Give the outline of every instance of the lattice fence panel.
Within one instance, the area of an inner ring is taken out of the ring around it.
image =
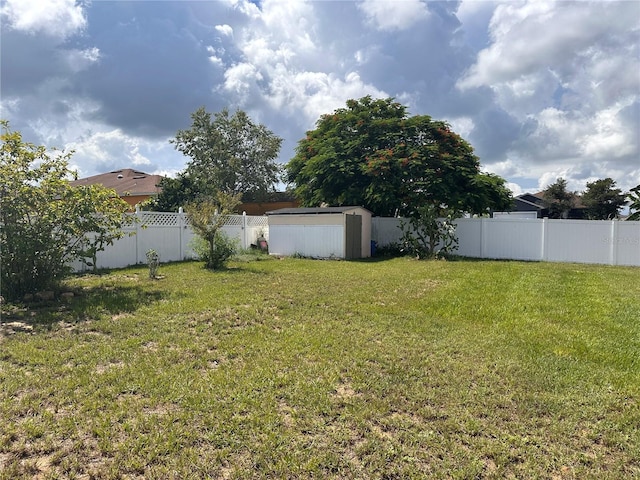
[[[159,212],[146,212],[142,214],[141,213],[140,218],[141,224],[150,227],[164,227],[177,226],[179,225],[178,214]]]
[[[240,226],[240,228],[243,224],[243,219],[242,215],[229,215],[226,219],[225,223],[223,224],[226,226]]]
[[[268,217],[264,216],[247,216],[247,227],[267,227],[268,225]]]

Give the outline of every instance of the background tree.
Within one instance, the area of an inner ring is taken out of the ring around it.
[[[555,183],[548,186],[543,192],[543,199],[545,207],[549,210],[549,218],[562,219],[568,218],[570,211],[574,206],[574,201],[575,195],[571,192],[567,190],[567,181],[562,178],[558,178]]]
[[[74,174],[68,168],[68,161],[72,154],[48,153],[45,147],[23,142],[21,134],[10,130],[8,122],[2,121],[0,156],[0,291],[5,298],[12,300],[20,299],[26,294],[55,288],[69,270],[69,263],[79,259],[95,267],[95,257],[104,247],[123,235],[122,227],[126,220],[127,203],[120,199],[114,191],[98,186],[72,187],[67,180]]]
[[[213,116],[202,107],[192,114],[192,125],[190,129],[178,131],[175,139],[171,141],[179,151],[190,158],[184,174],[204,197],[219,191],[232,195],[250,194],[254,197],[264,196],[275,187],[280,178],[281,168],[276,162],[282,140],[264,126],[253,123],[245,112],[237,110],[232,116],[226,108]]]
[[[589,219],[600,220],[612,219],[618,217],[620,210],[625,204],[625,196],[619,188],[615,188],[616,182],[610,178],[606,178],[591,182],[587,182],[585,191],[582,195],[582,202],[587,209],[587,216]]]
[[[227,259],[233,254],[233,250],[220,230],[227,220],[228,215],[232,214],[240,201],[240,194],[235,195],[218,191],[216,195],[186,205],[185,211],[192,228],[206,243],[207,248],[203,252],[198,252],[205,262],[205,267],[211,269],[217,269],[223,266]]]
[[[630,209],[630,216],[626,219],[631,220],[640,221],[640,185],[638,185],[631,189],[627,196],[630,203],[629,207]]]
[[[362,205],[378,216],[417,215],[417,209],[428,204],[443,214],[464,212],[485,213],[489,209],[506,209],[511,207],[511,195],[501,178],[480,172],[478,157],[474,155],[472,147],[449,127],[445,122],[435,121],[428,116],[408,116],[405,107],[391,99],[373,99],[369,96],[356,100],[349,100],[346,107],[320,117],[316,125],[316,129],[308,132],[306,138],[298,143],[295,157],[287,165],[287,180],[295,185],[295,192],[303,206],[317,206],[323,203],[334,205]]]
[[[202,190],[198,187],[192,177],[181,171],[175,178],[167,177],[162,178],[159,185],[161,189],[159,194],[143,203],[142,207],[153,211],[164,212],[176,212],[182,207],[191,202],[198,200],[203,194]]]

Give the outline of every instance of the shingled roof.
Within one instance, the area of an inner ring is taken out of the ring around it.
[[[119,196],[155,195],[160,193],[161,189],[158,185],[163,177],[160,175],[153,175],[143,172],[131,169],[123,169],[76,180],[70,183],[75,186],[82,186],[100,184],[108,188],[115,190]]]

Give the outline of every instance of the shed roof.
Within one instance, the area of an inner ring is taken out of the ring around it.
[[[289,208],[284,208],[266,212],[266,215],[289,215],[312,214],[330,214],[343,213],[358,209],[369,211],[361,206],[339,206],[337,207],[311,207]]]

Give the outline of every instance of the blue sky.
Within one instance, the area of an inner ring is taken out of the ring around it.
[[[29,142],[74,151],[72,165],[82,177],[128,167],[170,176],[184,169],[187,160],[168,143],[178,130],[190,127],[190,114],[202,105],[210,112],[239,108],[284,139],[279,161],[286,163],[306,131],[313,128],[320,115],[344,106],[347,99],[365,96],[391,97],[408,106],[410,114],[424,114],[446,121],[474,147],[484,170],[504,176],[515,194],[542,189],[560,177],[567,179],[570,190],[583,191],[587,182],[611,176],[625,191],[640,183],[640,1],[603,2],[489,1],[425,2],[417,0],[305,1],[236,0],[202,1],[0,0],[1,34],[0,115]]]

